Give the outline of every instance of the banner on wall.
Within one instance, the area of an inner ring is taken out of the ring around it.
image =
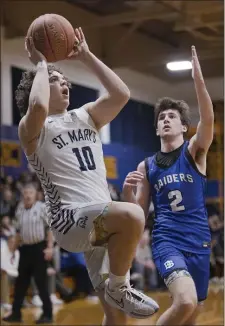
[[[117,158],[114,156],[104,156],[104,160],[106,168],[107,174],[107,178],[111,179],[113,180],[118,179],[118,173],[117,162]]]
[[[134,146],[124,146],[123,144],[115,143],[103,145],[104,159],[106,167],[108,181],[121,189],[126,176],[128,173],[137,169],[137,165],[146,157],[153,155],[153,153],[146,152],[139,148]],[[2,126],[1,131],[1,136],[2,138],[0,146],[0,152],[1,166],[3,169],[5,175],[10,175],[17,178],[25,171],[27,170],[27,160],[20,146],[18,139],[18,132],[17,127],[9,126]],[[221,194],[220,187],[222,190],[222,182],[218,182],[218,178],[214,180],[208,180],[207,184],[206,195],[207,198],[218,198]]]
[[[2,140],[0,146],[0,153],[1,165],[5,167],[9,167],[18,168],[21,166],[21,156],[22,158],[21,148],[19,143],[14,141]]]

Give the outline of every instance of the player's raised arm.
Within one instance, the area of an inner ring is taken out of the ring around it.
[[[26,112],[21,120],[19,127],[19,134],[22,144],[25,149],[29,147],[34,141],[36,141],[44,124],[44,122],[48,114],[50,93],[49,78],[47,63],[45,58],[40,52],[36,50],[33,43],[32,38],[26,39],[26,48],[28,52],[29,58],[34,65],[36,65],[37,70],[33,82],[30,93],[28,107]]]
[[[194,80],[195,87],[198,103],[200,118],[198,125],[196,134],[190,142],[191,150],[193,154],[200,153],[206,154],[211,144],[213,139],[214,119],[213,105],[210,97],[206,88],[200,65],[195,47],[192,45],[192,63],[193,67],[192,70],[192,76]]]
[[[127,176],[124,182],[122,195],[124,200],[138,205],[141,206],[145,213],[146,218],[147,218],[150,204],[150,185],[147,179],[145,166],[145,162],[143,160],[138,166],[136,171],[130,172]]]
[[[76,37],[80,42],[76,45],[76,49],[73,55],[73,57],[78,59],[84,63],[98,78],[107,91],[107,93],[99,98],[94,102],[90,103],[86,106],[88,112],[92,118],[95,123],[97,128],[99,129],[106,124],[112,121],[117,115],[128,101],[130,96],[130,92],[128,88],[122,80],[109,68],[102,62],[92,53],[90,52],[83,33],[81,28],[75,30]]]

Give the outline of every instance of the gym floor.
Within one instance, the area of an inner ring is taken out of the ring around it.
[[[103,313],[102,308],[97,300],[81,299],[62,306],[54,306],[54,325],[101,325]],[[211,285],[209,289],[209,294],[202,311],[197,320],[197,325],[224,325],[224,286]],[[129,325],[155,325],[156,321],[161,314],[169,307],[171,300],[168,292],[157,292],[148,294],[159,303],[160,307],[159,312],[150,318],[141,320],[130,319]],[[27,308],[23,310],[23,319],[24,323],[20,325],[30,325],[34,324],[34,320],[39,316],[41,312],[40,308]],[[7,324],[2,321],[1,325]]]

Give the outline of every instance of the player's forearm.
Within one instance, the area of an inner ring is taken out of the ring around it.
[[[110,96],[114,96],[123,98],[127,100],[130,96],[130,92],[128,88],[124,82],[109,68],[92,53],[88,52],[83,60],[82,60],[85,65],[96,75],[102,84],[108,92]]]
[[[135,196],[134,192],[129,190],[123,189],[122,194],[122,199],[123,201],[132,203],[137,204],[136,196]]]
[[[45,62],[39,62],[37,65],[37,70],[33,83],[30,94],[29,101],[29,108],[32,109],[38,108],[44,110],[47,116],[48,112],[50,95],[50,92],[49,77],[47,65]]]
[[[213,124],[214,120],[214,118],[213,105],[210,97],[205,85],[204,81],[195,81],[195,86],[198,103],[199,108],[200,120],[202,123],[207,124]]]

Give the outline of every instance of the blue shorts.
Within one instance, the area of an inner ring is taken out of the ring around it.
[[[198,254],[186,252],[179,249],[175,248],[170,245],[163,249],[157,250],[155,247],[153,250],[153,256],[155,264],[160,274],[163,279],[167,278],[170,274],[176,270],[185,270],[189,272],[195,284],[197,293],[198,301],[204,301],[207,297],[209,279],[210,271],[210,253],[204,254]]]

